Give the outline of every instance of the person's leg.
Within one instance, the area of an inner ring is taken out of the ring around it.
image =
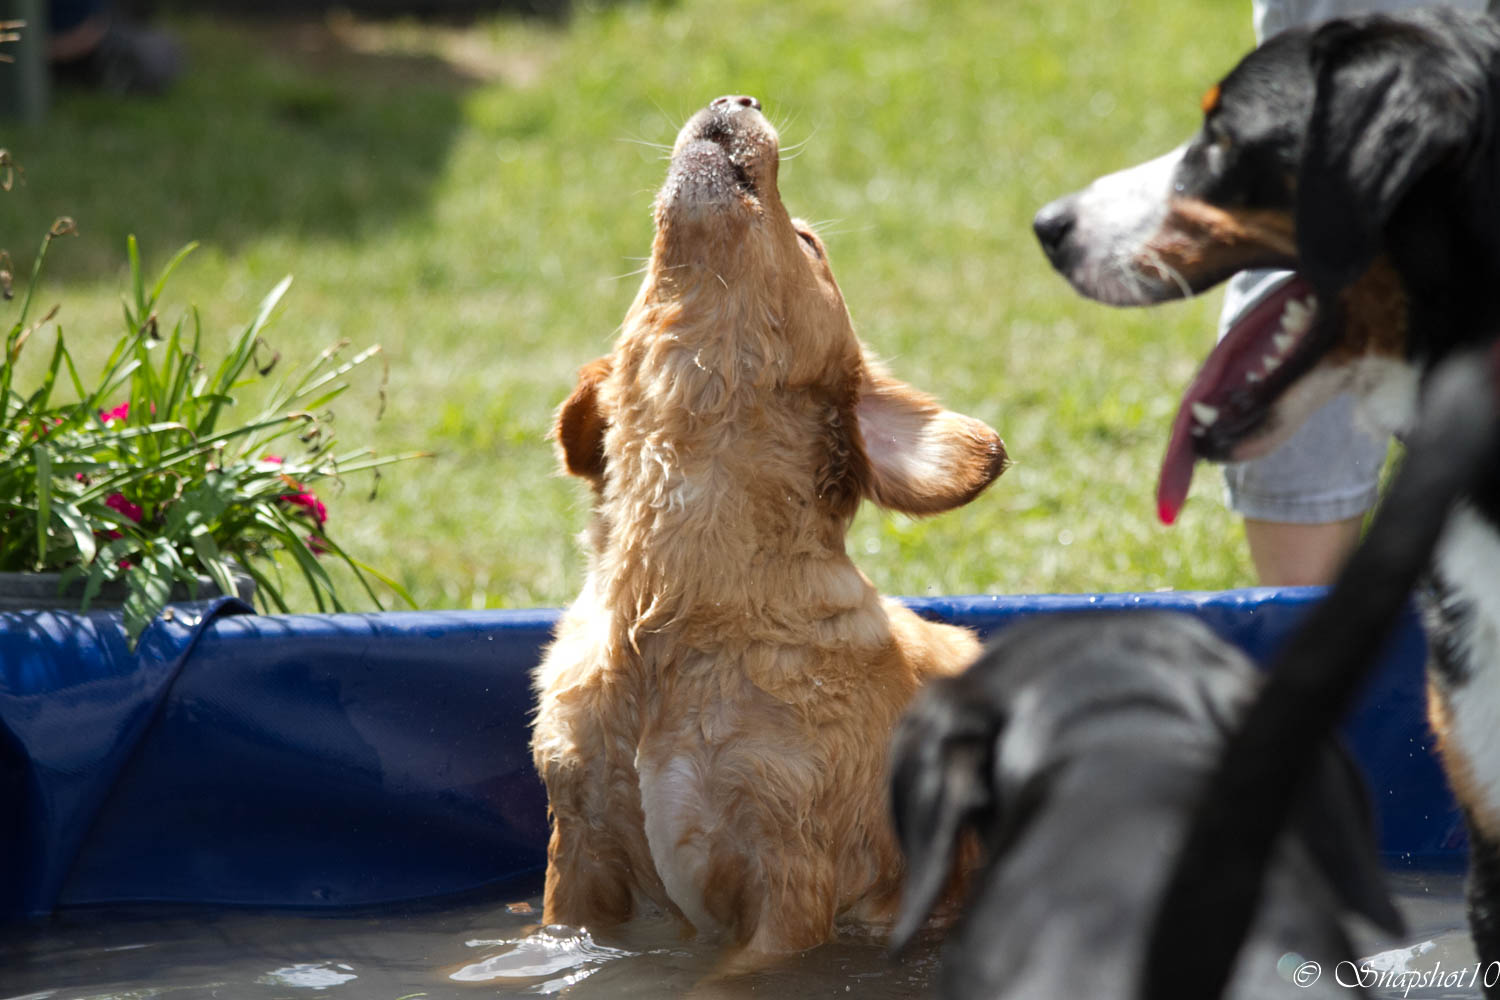
[[[1339,521],[1310,524],[1261,520],[1246,518],[1244,522],[1247,541],[1260,584],[1264,586],[1307,586],[1328,584],[1359,540],[1363,521],[1362,515]]]
[[[176,40],[168,33],[133,23],[114,12],[108,0],[50,0],[48,52],[54,79],[60,83],[120,94],[160,94],[168,89],[181,72],[182,52]]]
[[[48,55],[52,61],[66,61],[79,58],[94,50],[103,38],[108,22],[104,3],[99,0],[52,0],[48,5]]]

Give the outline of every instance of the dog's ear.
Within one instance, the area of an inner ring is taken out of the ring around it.
[[[891,952],[899,952],[925,922],[949,881],[954,868],[963,831],[994,806],[993,749],[1004,722],[969,692],[962,678],[946,678],[933,681],[916,699],[897,727],[891,750],[891,805],[895,829],[907,866],[900,911],[890,937]]]
[[[867,360],[856,407],[858,433],[870,472],[865,484],[867,497],[885,508],[913,515],[929,515],[956,508],[972,500],[1004,470],[1007,460],[1005,448],[996,432],[979,420],[943,409],[934,399],[895,378]]]
[[[609,422],[599,400],[599,387],[612,371],[611,359],[603,356],[580,369],[577,386],[558,410],[554,431],[566,472],[588,479],[597,484],[602,481],[605,469],[604,436]]]
[[[1320,753],[1309,783],[1295,808],[1290,826],[1291,835],[1301,841],[1311,855],[1318,870],[1327,878],[1341,904],[1392,935],[1404,932],[1404,921],[1387,893],[1384,869],[1376,849],[1373,814],[1362,774],[1343,747],[1333,744]]]
[[[1298,175],[1295,216],[1300,271],[1320,290],[1342,289],[1361,275],[1379,252],[1385,228],[1414,187],[1440,165],[1462,162],[1478,139],[1487,98],[1487,74],[1473,53],[1453,50],[1419,27],[1378,17],[1330,21],[1313,35],[1310,57],[1317,87]]]

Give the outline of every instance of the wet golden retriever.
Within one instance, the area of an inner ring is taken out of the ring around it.
[[[594,488],[586,580],[536,673],[535,761],[548,789],[552,827],[545,886],[545,921],[599,927],[625,922],[645,902],[725,940],[748,960],[806,949],[830,938],[838,920],[887,925],[895,910],[902,871],[884,791],[893,724],[925,677],[956,672],[980,651],[970,631],[924,620],[882,597],[846,554],[845,532],[862,498],[908,514],[930,515],[968,503],[1001,473],[1007,457],[997,433],[887,375],[862,350],[819,238],[784,209],[778,191],[779,138],[752,97],[721,97],[693,117],[680,132],[655,209],[656,232],[648,272],[611,354],[588,365],[557,416],[556,433],[565,467]]]

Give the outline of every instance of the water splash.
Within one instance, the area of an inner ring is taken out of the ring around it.
[[[532,984],[525,992],[546,995],[553,994],[586,978],[609,962],[623,958],[635,957],[640,953],[598,944],[586,930],[552,924],[522,938],[493,940],[469,940],[466,945],[472,948],[500,948],[497,952],[477,962],[466,965],[449,975],[450,979],[461,982],[486,982],[498,985],[520,986],[526,981],[546,978],[544,982]]]
[[[258,978],[256,982],[266,985],[321,990],[345,984],[358,978],[349,965],[343,964],[336,965],[304,963],[275,970]]]
[[[1366,965],[1376,972],[1401,973],[1413,970],[1412,962],[1417,958],[1434,950],[1437,946],[1435,941],[1427,940],[1407,947],[1384,951],[1361,960],[1361,966]]]

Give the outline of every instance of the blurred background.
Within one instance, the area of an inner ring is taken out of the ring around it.
[[[59,86],[43,121],[0,120],[0,143],[24,169],[24,182],[0,198],[0,241],[23,273],[53,218],[71,215],[79,234],[53,245],[38,296],[82,356],[99,358],[118,336],[131,233],[153,273],[189,240],[201,243],[168,284],[164,321],[196,305],[209,337],[230,338],[284,274],[295,279],[265,338],[290,366],[340,340],[383,345],[388,374],[372,370],[336,406],[341,445],[437,454],[387,468],[375,492],[367,474],[326,496],[330,529],[348,550],[400,580],[424,609],[563,605],[582,582],[586,488],[560,474],[547,432],[579,366],[604,353],[637,288],[651,239],[650,206],[677,128],[697,108],[724,92],[758,95],[792,153],[780,170],[783,201],[821,230],[859,333],[899,376],[999,429],[1016,464],[985,495],[959,511],[923,522],[864,508],[848,540],[856,561],[885,593],[914,595],[1222,588],[1254,583],[1238,520],[1223,509],[1218,471],[1200,467],[1192,500],[1174,528],[1155,521],[1154,477],[1180,392],[1212,342],[1219,295],[1150,310],[1116,310],[1076,298],[1036,249],[1029,222],[1037,207],[1100,174],[1165,152],[1197,128],[1200,95],[1252,45],[1249,5],[1211,0],[1018,0],[1002,4],[901,0],[762,2],[367,0],[335,6],[295,0],[181,0],[126,8],[131,18],[169,33],[181,47],[182,71],[164,95],[144,97]]]

